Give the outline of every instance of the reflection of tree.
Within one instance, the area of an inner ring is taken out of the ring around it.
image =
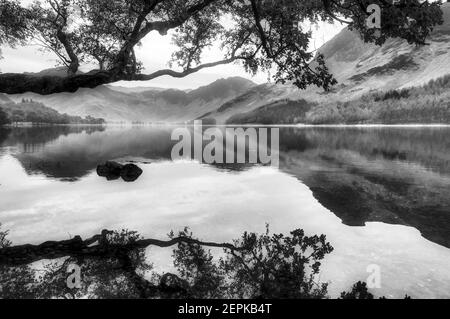
[[[197,241],[187,229],[176,235],[172,233],[167,241],[141,238],[137,233],[123,230],[119,232],[104,231],[100,234],[84,241],[79,237],[66,241],[11,247],[9,242],[4,242],[0,247],[0,282],[3,288],[0,294],[3,298],[18,297],[48,298],[56,297],[129,298],[296,298],[325,298],[328,285],[319,283],[316,278],[322,261],[333,249],[324,236],[307,237],[301,230],[294,231],[288,236],[278,235],[246,233],[232,244]],[[174,263],[178,273],[153,274],[150,278],[146,276],[153,267],[147,261],[145,250],[148,246],[167,247],[177,246],[173,251]],[[66,282],[68,265],[73,263],[80,265],[82,272],[82,288],[74,292],[68,289]],[[31,268],[30,263],[45,259],[53,260],[42,270]],[[217,261],[208,248],[224,248],[224,255]]]
[[[24,145],[45,145],[57,139],[62,136],[67,136],[70,134],[77,134],[85,132],[88,134],[92,134],[94,132],[103,131],[106,129],[101,126],[67,126],[64,125],[60,126],[44,126],[22,127],[15,128],[7,131],[7,136],[5,133],[4,143],[9,146]]]
[[[0,127],[0,146],[2,146],[5,142],[10,134],[11,130],[9,129]]]

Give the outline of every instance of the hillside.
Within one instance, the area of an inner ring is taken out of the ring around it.
[[[435,29],[428,40],[429,45],[421,46],[410,45],[403,39],[390,39],[382,46],[364,43],[357,33],[345,29],[322,47],[319,51],[324,54],[328,67],[339,82],[331,93],[326,93],[314,87],[301,91],[289,85],[260,85],[223,105],[214,112],[205,115],[205,118],[213,119],[220,123],[266,123],[268,114],[272,114],[279,124],[292,123],[293,116],[287,111],[292,109],[292,105],[305,100],[312,105],[309,111],[301,116],[297,116],[297,123],[320,124],[391,123],[450,123],[450,100],[447,74],[450,75],[450,3],[445,3],[442,7],[444,14],[444,24]],[[393,98],[379,100],[378,96],[391,91]],[[395,97],[401,91],[408,92],[407,96]]]
[[[24,99],[18,103],[13,102],[4,95],[0,95],[0,109],[5,112],[9,122],[27,122],[53,124],[103,124],[104,120],[100,118],[96,118],[89,116],[83,118],[78,116],[71,116],[66,114],[62,114],[55,110],[44,105],[44,104],[31,100]]]
[[[312,108],[311,104],[304,100],[293,101],[287,100],[281,100],[259,108],[250,112],[239,114],[233,116],[227,120],[227,124],[250,124],[255,123],[267,125],[278,124],[293,124],[303,122],[306,117],[307,112]]]
[[[428,45],[422,46],[409,45],[404,39],[390,39],[382,46],[364,43],[358,34],[349,30],[345,29],[334,38],[323,46],[319,51],[324,54],[328,66],[339,82],[340,94],[346,95],[357,92],[363,94],[375,89],[387,90],[404,88],[424,85],[431,80],[450,74],[450,3],[445,3],[442,7],[444,14],[444,24],[436,28],[427,41]]]
[[[60,112],[83,117],[88,116],[100,117],[110,121],[125,121],[182,122],[191,120],[215,109],[220,105],[231,99],[242,94],[255,85],[252,81],[236,77],[216,81],[206,86],[188,92],[174,89],[164,90],[150,88],[146,90],[142,88],[135,90],[121,87],[101,86],[94,89],[81,89],[74,93],[63,93],[44,96],[31,93],[8,96],[15,101],[19,101],[23,99],[32,99],[39,102]]]

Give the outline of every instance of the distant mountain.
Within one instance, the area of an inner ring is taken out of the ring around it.
[[[131,94],[141,93],[147,91],[162,91],[167,90],[163,88],[151,87],[127,87],[116,85],[105,85],[112,90],[117,91],[122,93]]]
[[[25,74],[37,76],[51,76],[66,77],[67,75],[67,67],[63,66],[59,67],[58,67],[46,69],[39,72],[33,73],[29,72],[25,73]],[[81,74],[84,72],[78,71],[77,74]]]
[[[25,98],[40,102],[60,112],[72,115],[100,117],[110,121],[133,121],[176,122],[188,121],[199,117],[208,112],[214,111],[222,104],[242,94],[255,86],[254,82],[238,77],[218,80],[206,86],[188,92],[174,89],[165,90],[150,88],[146,90],[142,88],[134,91],[132,89],[107,86],[101,86],[94,89],[81,89],[74,93],[62,93],[45,96],[32,93],[8,96],[15,101]]]

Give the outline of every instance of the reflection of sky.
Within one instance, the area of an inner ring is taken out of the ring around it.
[[[255,168],[241,173],[229,173],[191,162],[163,163],[141,165],[145,172],[137,182],[130,184],[119,181],[108,182],[92,173],[76,182],[70,183],[47,179],[40,175],[27,175],[17,160],[8,154],[0,160],[0,220],[6,229],[10,229],[10,239],[16,244],[65,239],[75,235],[90,236],[105,228],[110,229],[128,228],[139,231],[146,237],[166,238],[167,232],[189,226],[195,234],[205,240],[230,241],[246,231],[264,232],[266,222],[270,224],[273,231],[286,233],[296,228],[304,228],[308,234],[326,234],[336,251],[325,260],[321,281],[333,281],[329,291],[334,294],[349,287],[353,282],[367,279],[366,267],[371,264],[381,265],[383,289],[375,294],[393,294],[398,298],[407,293],[413,296],[430,297],[450,297],[450,275],[447,271],[450,263],[450,251],[423,238],[417,230],[402,226],[393,226],[380,223],[370,223],[365,227],[350,227],[343,225],[336,216],[321,206],[314,198],[310,190],[295,178],[271,168]],[[167,250],[154,258],[161,266],[167,261],[166,257],[170,255]]]

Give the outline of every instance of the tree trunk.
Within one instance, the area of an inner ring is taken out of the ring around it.
[[[0,92],[8,94],[19,94],[28,92],[32,92],[44,95],[65,92],[74,92],[81,88],[94,88],[100,85],[106,84],[120,80],[120,78],[116,77],[113,73],[106,71],[97,71],[84,74],[76,75],[71,75],[67,77],[49,76],[37,76],[26,74],[22,74],[10,73],[0,74]]]
[[[67,34],[62,31],[62,29],[58,29],[57,33],[57,37],[58,39],[63,45],[69,57],[70,61],[70,63],[68,69],[68,74],[71,75],[76,74],[78,70],[79,66],[79,59],[75,53],[72,47],[68,38]]]

